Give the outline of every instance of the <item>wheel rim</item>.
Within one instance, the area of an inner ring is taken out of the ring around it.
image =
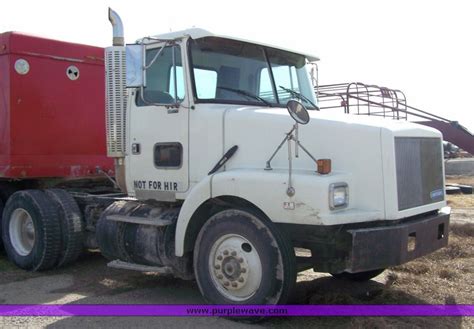
[[[35,230],[34,223],[30,214],[25,210],[21,208],[17,208],[12,213],[10,222],[9,227],[9,234],[12,245],[16,252],[22,256],[26,256],[32,251],[35,241]]]
[[[259,287],[262,279],[262,267],[259,255],[255,247],[245,238],[239,235],[233,234],[229,234],[221,237],[214,243],[210,251],[209,264],[209,270],[213,283],[222,295],[233,301],[243,301],[249,299],[255,294]]]

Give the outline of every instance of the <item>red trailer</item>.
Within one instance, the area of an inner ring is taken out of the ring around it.
[[[0,90],[1,94],[0,111],[0,179],[42,179],[49,178],[72,179],[97,176],[97,167],[113,176],[113,161],[106,157],[105,130],[105,107],[104,52],[102,48],[46,39],[14,32],[0,33]]]
[[[0,217],[2,237],[7,255],[20,267],[32,270],[39,270],[63,265],[74,261],[85,246],[92,247],[96,246],[94,227],[102,210],[113,201],[106,194],[116,192],[113,179],[114,161],[106,156],[104,52],[102,48],[47,39],[15,32],[0,33]],[[90,192],[102,192],[99,200]]]

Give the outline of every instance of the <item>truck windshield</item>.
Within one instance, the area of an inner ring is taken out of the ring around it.
[[[246,104],[269,106],[286,106],[287,101],[293,98],[299,98],[309,109],[313,109],[316,102],[315,95],[306,68],[306,60],[304,56],[276,49],[223,38],[208,37],[195,40],[190,40],[191,58],[194,80],[194,88],[198,102]],[[301,93],[302,97],[298,97]]]

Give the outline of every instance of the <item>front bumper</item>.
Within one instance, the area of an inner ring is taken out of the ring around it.
[[[438,213],[423,215],[405,219],[391,224],[380,222],[363,223],[355,225],[342,225],[331,227],[304,225],[283,224],[283,230],[291,240],[294,247],[299,247],[311,250],[311,259],[298,258],[298,262],[308,262],[315,271],[336,273],[345,271],[353,273],[385,268],[402,264],[419,257],[426,255],[446,246],[448,242],[449,222],[449,208],[444,208]]]

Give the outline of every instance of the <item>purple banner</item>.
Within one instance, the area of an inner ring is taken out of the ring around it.
[[[152,305],[148,304],[138,305],[123,305],[119,304],[99,305],[85,304],[51,305],[23,305],[0,305],[0,316],[121,316],[175,316],[180,317],[185,316],[190,317],[197,316],[201,317],[222,316],[230,316],[234,317],[243,316],[335,316],[474,316],[474,305],[280,305],[276,306],[264,305]]]

